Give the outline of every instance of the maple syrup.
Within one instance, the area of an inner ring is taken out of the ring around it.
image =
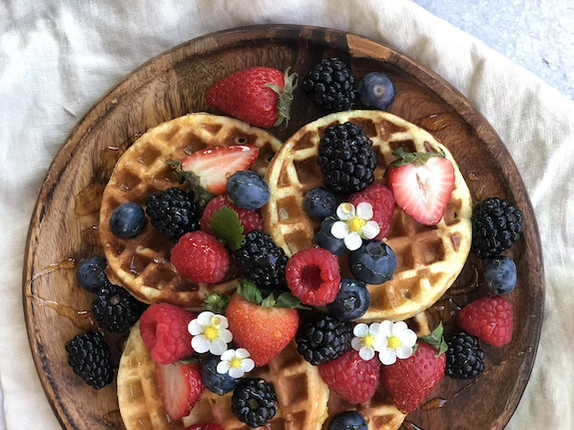
[[[48,299],[32,294],[27,294],[26,297],[35,300],[38,304],[55,310],[59,315],[67,318],[79,329],[84,331],[95,330],[97,329],[98,325],[92,312],[88,310],[77,310],[69,306],[57,302],[53,300]]]

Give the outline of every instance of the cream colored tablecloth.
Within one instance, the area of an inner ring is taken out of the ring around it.
[[[527,186],[537,217],[543,244],[547,286],[545,315],[540,346],[532,376],[518,409],[508,425],[509,429],[574,429],[574,423],[574,311],[574,103],[533,76],[473,38],[407,1],[357,0],[249,0],[156,0],[42,1],[6,0],[0,4],[0,171],[0,377],[2,401],[0,427],[11,430],[36,429],[52,430],[60,427],[44,395],[33,364],[26,334],[22,308],[21,283],[23,256],[28,225],[37,194],[50,164],[74,126],[99,98],[134,69],[152,57],[178,44],[206,33],[249,24],[282,23],[317,25],[350,31],[385,43],[407,54],[435,71],[459,89],[489,120],[509,149]]]

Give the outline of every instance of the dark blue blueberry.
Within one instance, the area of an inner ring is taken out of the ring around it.
[[[263,178],[253,171],[246,170],[237,172],[228,178],[226,190],[229,198],[235,205],[241,208],[250,210],[259,209],[266,204],[270,197],[270,188],[268,184]]]
[[[122,239],[129,239],[137,236],[142,232],[147,223],[147,219],[143,208],[139,205],[133,202],[129,202],[121,205],[114,211],[110,219],[110,229],[115,236]]]
[[[392,278],[397,265],[397,259],[395,254],[391,248],[385,243],[378,241],[371,241],[369,242],[364,242],[360,248],[350,253],[349,260],[350,270],[354,277],[363,281],[368,284],[381,284]]]
[[[484,275],[487,286],[490,293],[498,295],[506,295],[513,291],[516,285],[517,279],[516,265],[512,259],[504,256],[499,256],[489,260],[485,268]]]
[[[320,229],[315,238],[315,244],[323,248],[328,250],[334,254],[338,256],[342,255],[346,249],[343,239],[338,239],[333,236],[330,231],[332,226],[336,220],[329,218],[323,221],[321,225]]]
[[[223,395],[234,390],[240,380],[232,377],[228,373],[222,374],[217,372],[217,366],[220,361],[220,357],[212,355],[209,355],[202,359],[201,374],[201,378],[203,383],[208,390],[218,395]]]
[[[340,289],[335,301],[326,306],[328,312],[339,320],[345,321],[349,321],[357,319],[364,315],[370,306],[371,299],[370,294],[364,282],[357,279],[343,278],[340,284]]]
[[[334,417],[329,426],[329,430],[368,430],[368,426],[364,417],[360,414],[356,412],[352,411],[348,411],[340,414]]]
[[[395,97],[395,87],[393,83],[386,74],[378,72],[373,72],[364,76],[359,84],[358,89],[359,98],[364,105],[368,107],[384,111],[388,110],[394,101]]]
[[[323,188],[314,188],[306,193],[304,200],[304,208],[309,217],[314,220],[321,221],[328,217],[332,216],[335,214],[337,203],[335,194]]]
[[[107,265],[105,258],[98,256],[94,256],[82,260],[76,270],[76,274],[79,285],[88,292],[95,294],[103,287],[109,283],[108,277],[104,271]]]

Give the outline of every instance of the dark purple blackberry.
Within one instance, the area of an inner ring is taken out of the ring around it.
[[[241,247],[237,250],[233,252],[233,257],[236,264],[243,272],[245,278],[255,283],[259,288],[269,290],[286,289],[285,269],[288,259],[283,249],[277,246],[273,241],[270,235],[260,231],[256,230],[247,234]]]
[[[65,347],[68,354],[68,363],[75,373],[80,376],[83,380],[94,388],[98,390],[111,383],[114,376],[114,371],[111,362],[111,356],[109,347],[104,341],[102,333],[90,331],[75,337],[67,343]]]
[[[374,182],[374,173],[377,162],[377,158],[372,146],[372,142],[364,130],[356,124],[349,122],[342,124],[337,124],[327,127],[320,141],[318,162],[325,186],[337,194],[348,194],[361,191],[366,188]]]
[[[448,348],[446,355],[446,374],[455,379],[472,379],[483,373],[485,367],[483,362],[484,358],[484,353],[480,348],[478,338],[464,332],[459,332],[453,336],[451,340],[447,342]]]
[[[354,106],[357,96],[357,92],[354,87],[355,80],[351,71],[343,61],[337,58],[332,58],[323,60],[312,69],[302,83],[302,89],[311,99],[314,103],[327,111],[336,112],[349,110]]]
[[[302,324],[299,328],[296,337],[297,348],[299,353],[312,365],[318,365],[327,363],[340,357],[351,347],[352,333],[351,327],[345,322],[339,320],[328,315],[325,315],[309,322]]]
[[[476,205],[473,212],[472,221],[472,250],[479,258],[484,259],[491,258],[510,248],[514,242],[520,238],[523,228],[523,215],[521,211],[514,206],[511,202],[495,198],[490,198]]]
[[[199,229],[199,220],[201,216],[201,211],[199,205],[194,202],[194,195],[192,191],[188,193],[178,188],[171,188],[163,192],[158,192],[149,196],[146,203],[146,213],[150,218],[152,226],[156,228],[160,233],[169,239],[177,241],[186,233]]]
[[[232,412],[239,420],[252,428],[257,428],[265,425],[275,416],[278,405],[277,395],[273,386],[262,379],[254,378],[242,378],[233,392],[232,399]]]
[[[94,315],[100,326],[111,332],[122,332],[130,328],[140,317],[148,305],[146,305],[135,298],[124,288],[111,284],[107,284],[99,290],[92,304],[92,310]]]

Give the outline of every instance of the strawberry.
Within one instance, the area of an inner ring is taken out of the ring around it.
[[[259,154],[259,148],[254,146],[244,145],[234,145],[228,146],[213,147],[198,151],[184,158],[181,163],[176,168],[176,172],[180,174],[182,178],[188,180],[193,184],[194,182],[210,193],[216,195],[226,194],[227,178],[238,171],[245,170],[251,166]]]
[[[487,343],[496,347],[501,347],[507,344],[512,340],[513,326],[513,317],[512,304],[506,299],[500,296],[487,296],[474,301],[469,304],[461,310],[457,316],[457,325],[466,332],[477,337]]]
[[[293,308],[298,302],[288,293],[284,293],[275,299],[273,294],[264,299],[255,284],[244,280],[227,306],[226,313],[230,330],[233,334],[234,341],[238,346],[248,350],[257,367],[264,366],[280,353],[295,337],[299,323],[299,313]]]
[[[289,75],[288,70],[284,73],[276,69],[265,67],[253,67],[232,74],[218,81],[207,90],[206,97],[208,103],[227,114],[257,127],[270,128],[289,120],[290,107],[293,97],[292,92],[296,85],[295,81],[296,75]]]
[[[437,386],[444,376],[446,365],[446,356],[445,352],[448,347],[442,336],[443,326],[439,326],[431,335],[421,338],[422,342],[418,342],[416,352],[410,358],[398,360],[393,364],[388,366],[382,366],[380,376],[380,382],[388,391],[398,409],[405,414],[413,411],[421,406],[431,391]]]
[[[398,206],[408,215],[420,223],[426,225],[436,225],[444,215],[454,187],[455,178],[453,164],[441,154],[431,152],[407,153],[401,148],[393,153],[400,158],[391,164],[387,172],[387,185],[392,192]]]
[[[199,364],[184,364],[178,363],[164,365],[160,364],[156,364],[155,371],[155,377],[163,403],[167,413],[173,421],[178,420],[190,413],[193,408],[199,401],[204,390],[204,386],[201,380],[201,373]]]

